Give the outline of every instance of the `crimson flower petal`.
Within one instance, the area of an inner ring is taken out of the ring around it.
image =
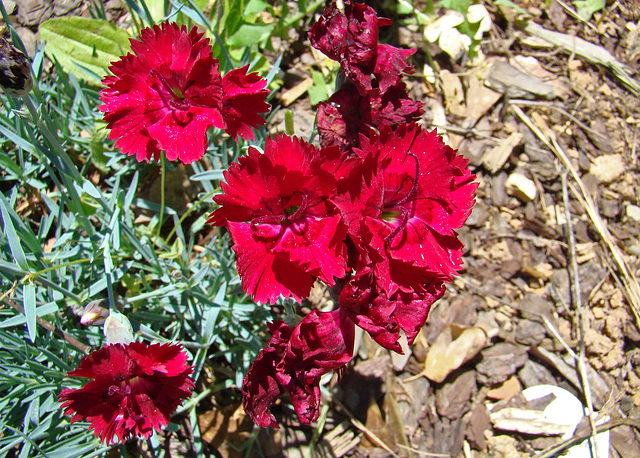
[[[154,430],[158,431],[168,425],[170,417],[182,400],[189,397],[194,386],[193,381],[189,377],[193,368],[187,364],[187,356],[180,344],[157,344],[147,345],[138,341],[125,346],[121,344],[108,345],[97,350],[82,359],[78,368],[68,373],[68,377],[85,377],[93,379],[80,389],[64,389],[58,397],[65,414],[72,415],[71,423],[85,420],[90,422],[95,435],[108,444],[113,443],[115,438],[121,443],[133,435],[149,439]]]
[[[320,394],[319,384],[321,376],[329,372],[344,367],[352,358],[354,339],[354,324],[339,310],[325,313],[314,311],[309,314],[293,329],[279,320],[268,325],[273,335],[269,342],[261,352],[244,378],[242,389],[244,410],[253,421],[260,426],[278,426],[275,418],[269,410],[270,406],[285,392],[289,393],[295,409],[302,423],[307,425],[318,418]]]
[[[378,81],[378,87],[381,93],[385,93],[390,88],[399,84],[404,73],[413,74],[413,65],[407,61],[408,57],[415,53],[417,49],[401,49],[385,44],[378,44],[377,49],[377,53],[375,67],[373,72],[376,76]]]
[[[284,356],[287,344],[292,334],[292,329],[281,321],[277,321],[268,324],[272,337],[253,363],[244,378],[242,389],[244,410],[256,424],[265,428],[269,426],[278,427],[277,421],[269,409],[274,402],[284,393],[284,389],[279,383],[275,375],[276,367]]]
[[[407,58],[415,53],[416,49],[401,49],[388,45],[378,43],[379,27],[392,24],[390,20],[377,17],[375,10],[363,3],[353,3],[348,0],[344,2],[344,11],[340,11],[334,3],[325,9],[325,13],[310,29],[309,36],[311,44],[333,60],[340,62],[342,70],[347,78],[351,81],[362,96],[370,95],[377,90],[380,97],[390,88],[398,85],[404,73],[413,73],[413,65],[407,62]]]
[[[363,97],[348,84],[332,95],[328,101],[318,105],[317,125],[322,147],[336,146],[344,151],[360,145],[360,135],[369,136],[372,131],[378,131],[385,127],[395,128],[401,124],[419,120],[423,112],[423,103],[409,98],[404,82],[389,88],[383,93],[376,89]]]
[[[425,324],[431,305],[444,294],[445,288],[442,283],[432,279],[429,285],[421,293],[413,292],[406,293],[399,291],[390,296],[378,288],[373,270],[369,267],[361,267],[342,289],[339,296],[339,303],[342,310],[360,327],[369,333],[374,340],[384,348],[403,354],[399,341],[401,329],[406,336],[410,346],[420,330]]]
[[[267,81],[254,73],[247,74],[248,65],[241,68],[232,70],[223,76],[222,82],[224,97],[222,114],[227,126],[225,131],[235,138],[239,136],[246,139],[254,139],[254,134],[252,128],[265,124],[265,120],[258,113],[269,112],[270,106],[265,100],[270,91],[266,89]]]
[[[325,9],[324,15],[311,27],[309,34],[311,44],[333,60],[340,62],[342,68],[349,79],[353,81],[363,94],[372,89],[370,76],[375,67],[376,53],[376,48],[378,44],[378,29],[380,25],[387,25],[391,23],[388,19],[378,18],[374,10],[363,3],[353,3],[348,0],[344,2],[344,12],[339,11],[335,3]]]
[[[271,250],[274,240],[277,244],[279,228],[272,226],[266,229],[265,224],[259,225],[260,233],[255,232],[250,224],[229,222],[227,227],[234,242],[233,248],[237,259],[237,270],[242,282],[243,290],[252,297],[256,303],[274,303],[281,296],[299,301],[308,296],[315,280],[315,277],[297,264],[292,262],[285,256],[279,256]],[[268,230],[272,230],[274,236],[268,237],[260,236]]]

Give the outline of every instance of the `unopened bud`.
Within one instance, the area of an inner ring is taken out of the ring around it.
[[[104,328],[104,333],[106,337],[106,341],[107,345],[121,343],[119,344],[127,345],[134,341],[133,330],[131,325],[126,316],[118,312],[112,312],[105,321]]]
[[[109,316],[108,303],[105,299],[93,301],[87,304],[82,313],[80,321],[82,325],[89,326],[99,326],[105,323],[106,318]]]

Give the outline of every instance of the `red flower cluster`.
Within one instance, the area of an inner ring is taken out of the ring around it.
[[[332,287],[339,309],[324,313],[313,311],[293,328],[279,321],[269,324],[272,337],[245,377],[242,389],[245,409],[256,424],[278,426],[269,408],[283,393],[288,393],[302,423],[310,423],[318,418],[319,380],[324,373],[342,368],[352,357],[355,325],[363,328],[383,347],[402,353],[399,339],[402,331],[411,345],[420,329],[424,326],[431,304],[443,295],[446,285],[461,267],[462,244],[456,233],[471,213],[477,187],[466,160],[445,144],[439,136],[408,122],[421,112],[421,104],[408,97],[401,73],[412,70],[406,59],[412,52],[378,44],[378,25],[389,24],[365,4],[345,2],[344,13],[332,6],[311,30],[311,42],[330,57],[339,61],[350,82],[319,110],[318,119],[322,148],[318,149],[295,138],[279,136],[267,141],[264,154],[253,148],[226,172],[223,193],[213,198],[221,206],[211,214],[210,224],[227,227],[230,233],[244,290],[257,302],[273,304],[280,296],[298,301],[308,296],[316,279]]]
[[[326,8],[324,15],[310,28],[309,37],[312,45],[330,58],[339,62],[347,82],[326,102],[321,103],[318,108],[317,125],[323,146],[338,145],[344,150],[359,145],[359,133],[369,135],[370,130],[379,130],[384,126],[393,126],[417,120],[423,112],[423,104],[410,98],[402,78],[403,73],[413,73],[413,66],[406,60],[415,53],[415,49],[401,49],[388,45],[378,43],[379,27],[392,24],[389,19],[378,17],[372,8],[363,3],[352,3],[346,0],[344,4],[344,11],[340,11],[335,4]]]
[[[187,364],[187,356],[180,345],[158,344],[147,345],[139,342],[134,342],[125,346],[121,344],[108,345],[82,358],[78,368],[68,373],[68,377],[85,377],[93,379],[80,389],[64,389],[58,398],[66,415],[72,415],[71,423],[88,420],[94,432],[104,443],[111,444],[115,438],[122,442],[132,436],[150,437],[154,430],[158,431],[168,425],[170,417],[183,399],[188,398],[194,386],[193,382],[189,377],[193,368]]]
[[[213,58],[209,41],[194,27],[188,34],[185,26],[165,22],[143,30],[138,40],[131,40],[132,52],[110,66],[112,74],[102,80],[107,87],[101,91],[101,99],[105,104],[99,107],[105,113],[104,118],[110,130],[109,139],[116,139],[116,146],[128,155],[135,155],[138,161],[157,159],[164,150],[169,160],[179,160],[186,164],[201,159],[207,147],[206,132],[211,126],[223,129],[233,137],[254,138],[252,128],[266,123],[259,113],[268,112],[266,81],[254,73],[247,74],[248,66],[231,71],[222,77],[218,68],[218,60]]]

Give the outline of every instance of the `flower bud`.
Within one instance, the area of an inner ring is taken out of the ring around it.
[[[104,324],[109,314],[109,309],[104,307],[107,305],[107,301],[103,299],[92,301],[87,304],[82,313],[80,321],[82,325],[89,326],[99,326]]]
[[[106,319],[104,325],[104,333],[106,337],[106,345],[121,343],[119,344],[127,345],[134,341],[133,330],[131,325],[126,316],[118,312],[112,312]]]

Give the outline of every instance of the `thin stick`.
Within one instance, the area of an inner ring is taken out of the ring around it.
[[[574,122],[584,130],[588,131],[594,135],[598,136],[602,139],[606,139],[607,137],[601,133],[594,129],[588,126],[582,122],[563,108],[551,102],[539,101],[528,100],[520,99],[511,99],[509,103],[526,106],[543,106],[554,110],[562,114],[567,117]]]
[[[576,255],[575,237],[571,220],[572,216],[569,207],[569,195],[567,183],[567,171],[561,174],[562,182],[562,191],[565,208],[566,218],[566,229],[569,246],[569,264],[572,290],[571,297],[577,320],[577,325],[579,332],[579,356],[577,360],[577,364],[583,390],[587,406],[587,417],[588,415],[592,436],[592,448],[595,453],[595,457],[599,458],[596,437],[595,413],[593,407],[591,392],[586,369],[586,350],[584,324],[584,318],[582,308],[581,290]]]
[[[533,458],[553,458],[559,456],[562,452],[575,445],[579,444],[591,435],[591,431],[583,431],[577,432],[574,436],[555,445],[549,447]],[[596,432],[597,434],[608,431],[619,426],[630,426],[640,430],[640,421],[631,419],[616,419],[603,424],[596,427]]]
[[[61,338],[84,354],[88,355],[91,351],[91,347],[84,344],[61,329],[46,321],[40,317],[36,317],[36,323],[55,335]],[[20,313],[24,315],[24,310],[22,306],[13,300],[3,297],[2,302],[11,307]]]

